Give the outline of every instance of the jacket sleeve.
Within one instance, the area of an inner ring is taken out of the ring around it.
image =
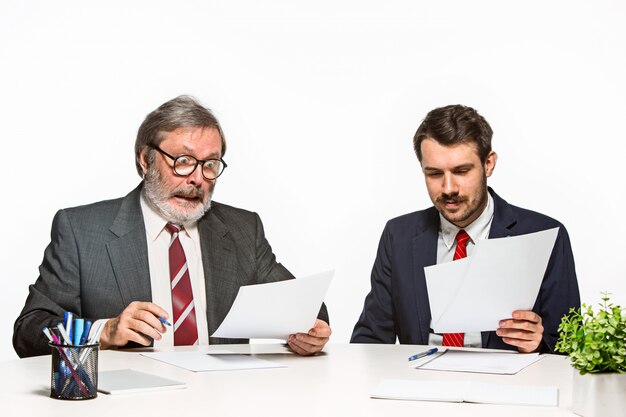
[[[392,344],[396,342],[396,334],[394,322],[394,316],[392,292],[391,235],[388,224],[381,237],[371,275],[371,290],[365,299],[363,310],[354,328],[351,339],[351,343],[383,343]]]
[[[579,308],[581,304],[573,255],[569,237],[565,228],[561,225],[542,283],[539,295],[533,310],[542,317],[542,324],[544,328],[543,341],[550,353],[555,353],[554,349],[558,336],[558,327],[563,316],[572,308]]]
[[[80,300],[79,257],[75,237],[66,211],[60,210],[54,217],[51,233],[51,241],[44,253],[44,257],[39,269],[39,276],[35,283],[29,286],[29,293],[24,307],[14,325],[13,343],[15,351],[21,357],[49,354],[50,350],[47,339],[42,332],[42,327],[52,327],[63,320],[64,311],[80,312]]]

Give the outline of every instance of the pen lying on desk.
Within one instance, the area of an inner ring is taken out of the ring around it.
[[[408,359],[408,361],[412,361],[431,355],[438,352],[438,348],[432,348],[428,350],[411,356]]]

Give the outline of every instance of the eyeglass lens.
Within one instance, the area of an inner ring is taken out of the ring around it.
[[[184,155],[176,158],[174,164],[175,171],[178,175],[187,176],[191,174],[195,169],[198,163],[198,162],[194,157]],[[220,160],[206,160],[202,166],[202,172],[204,177],[208,179],[215,179],[220,175],[223,169],[223,165]]]

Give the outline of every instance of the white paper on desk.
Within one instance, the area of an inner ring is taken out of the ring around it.
[[[210,337],[235,338],[287,339],[288,335],[300,332],[306,332],[313,327],[320,308],[331,281],[334,271],[330,271],[307,277],[265,284],[245,286],[241,287],[233,304],[228,314],[219,327]]]
[[[533,353],[525,354],[513,352],[473,351],[448,349],[445,353],[440,355],[434,359],[420,366],[416,366],[416,369],[462,372],[500,374],[513,375],[542,358],[538,353]]]
[[[131,369],[118,369],[120,370],[102,371],[98,372],[98,391],[108,394],[114,395],[119,394],[129,394],[159,390],[164,390],[181,389],[186,388],[186,383],[179,381]]]
[[[372,398],[452,402],[469,402],[476,403],[522,405],[547,406],[558,406],[558,388],[549,386],[529,386],[494,384],[469,381],[443,381],[421,380],[382,380],[371,395]]]
[[[536,300],[558,232],[558,227],[534,233],[506,238],[479,240],[471,256],[464,262],[459,261],[426,267],[425,272],[432,318],[431,326],[436,333],[492,331],[497,329],[499,321],[510,317],[513,310],[531,310]]]
[[[195,372],[241,370],[272,368],[287,367],[284,365],[251,356],[222,351],[212,352],[193,352],[155,352],[143,353],[141,355],[166,363]]]

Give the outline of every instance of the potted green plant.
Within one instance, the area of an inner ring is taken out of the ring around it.
[[[583,303],[581,309],[572,309],[562,319],[559,329],[560,336],[554,350],[568,354],[572,365],[579,372],[574,372],[572,409],[575,413],[587,417],[596,417],[623,416],[626,409],[626,310],[617,305],[610,304],[610,294],[604,293],[597,312],[592,306]]]

